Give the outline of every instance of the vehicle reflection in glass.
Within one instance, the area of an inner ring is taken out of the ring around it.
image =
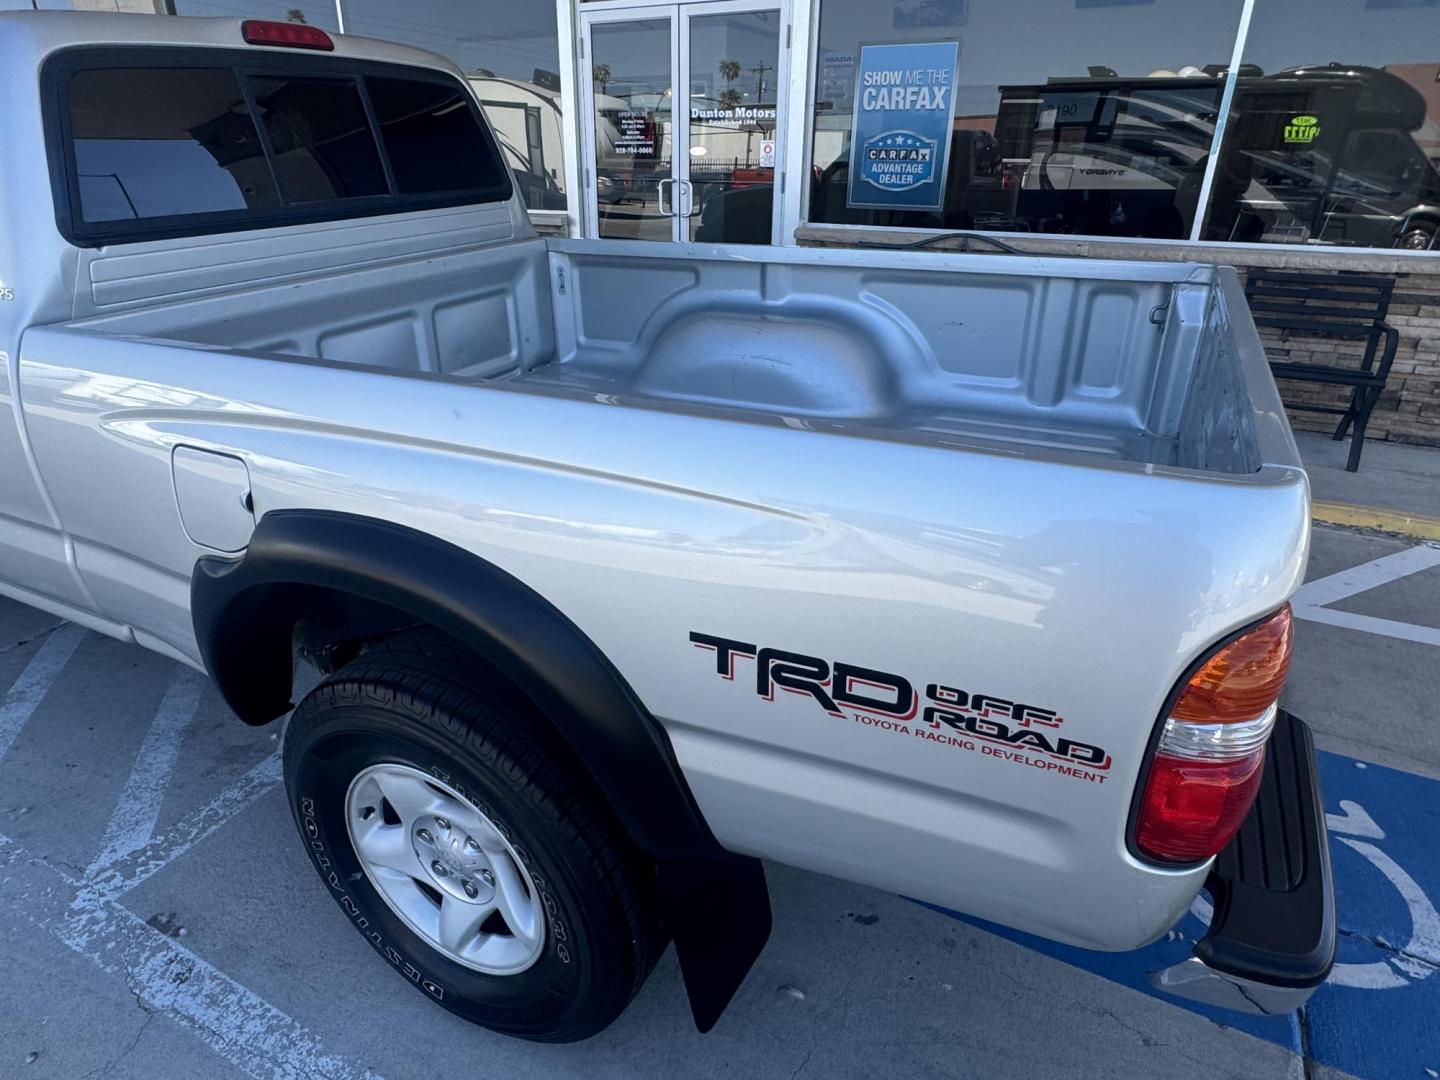
[[[468,78],[479,100],[529,209],[564,210],[567,202],[562,188],[563,142],[558,77],[548,86],[485,74]],[[537,69],[537,78],[545,74]]]
[[[1197,71],[1195,75],[1165,75],[1122,79],[1108,75],[1074,80],[1052,80],[1041,86],[1003,86],[997,121],[1005,189],[1013,193],[1013,214],[1020,228],[1043,232],[1178,239],[1188,236],[1195,216],[1223,88],[1223,79]]]
[[[1241,76],[1219,168],[1205,238],[1255,242],[1307,242],[1421,249],[1431,246],[1440,220],[1440,175],[1415,138],[1427,124],[1427,101],[1416,87],[1388,70],[1334,64],[1294,69],[1268,76]]]
[[[1426,123],[1427,102],[1416,88],[1390,71],[1335,64],[1264,74],[1252,66],[1240,69],[1232,113],[1214,180],[1204,239],[1243,242],[1323,243],[1424,249],[1432,245],[1440,217],[1440,174],[1414,138]],[[1208,69],[1179,77],[1055,79],[1042,85],[1004,87],[995,126],[1001,140],[1006,189],[1014,192],[1013,220],[996,219],[991,228],[1177,239],[1190,235],[1224,85],[1225,69]]]
[[[1194,234],[1228,72],[1223,64],[1124,77],[1097,65],[1084,77],[1053,77],[1042,83],[1001,85],[994,115],[957,116],[949,149],[943,209],[934,213],[857,209],[846,206],[849,143],[814,178],[810,204],[811,220],[834,223],[1181,240]],[[1200,239],[1244,243],[1307,243],[1415,249],[1440,249],[1440,131],[1418,82],[1438,80],[1439,64],[1404,64],[1397,71],[1346,64],[1298,67],[1268,74],[1252,64],[1240,67]]]

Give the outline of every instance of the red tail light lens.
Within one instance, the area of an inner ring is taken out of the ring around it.
[[[247,44],[276,46],[325,51],[333,51],[334,43],[328,34],[320,28],[298,23],[260,20],[245,20],[241,26],[243,38]]]
[[[1212,857],[1228,844],[1249,811],[1261,781],[1265,749],[1277,712],[1276,704],[1288,671],[1293,640],[1291,611],[1289,605],[1209,656],[1188,680],[1165,722],[1136,815],[1135,844],[1140,853],[1157,861],[1190,863]]]
[[[1201,762],[1159,753],[1152,764],[1136,838],[1137,846],[1150,857],[1177,862],[1197,862],[1218,853],[1229,842],[1249,811],[1263,775],[1264,747],[1240,759],[1224,762]]]

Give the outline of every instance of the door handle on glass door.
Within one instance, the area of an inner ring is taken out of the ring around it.
[[[691,182],[687,180],[678,181],[680,196],[679,207],[677,213],[681,218],[689,218],[694,213],[693,198],[693,188]]]
[[[659,181],[657,185],[657,197],[659,212],[662,216],[675,216],[674,201],[672,197],[672,204],[670,209],[666,209],[666,195],[667,185],[672,185],[677,182],[671,178],[667,178]]]

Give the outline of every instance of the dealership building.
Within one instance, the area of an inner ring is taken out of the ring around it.
[[[0,0],[0,9],[40,7],[282,20],[415,45],[444,54],[464,71],[499,137],[537,228],[579,236],[756,244],[955,246],[944,232],[981,233],[1025,254],[1219,262],[1326,274],[1360,270],[1394,279],[1388,315],[1400,338],[1390,379],[1370,422],[1369,436],[1440,446],[1440,0],[697,0],[689,3],[607,0]],[[1306,359],[1331,347],[1281,330],[1267,336],[1272,358]],[[1282,386],[1288,401],[1342,400],[1338,391],[1307,383]],[[1325,418],[1298,412],[1297,426],[1325,428]],[[974,251],[1000,246],[971,239]]]

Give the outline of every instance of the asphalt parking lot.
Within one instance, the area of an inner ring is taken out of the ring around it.
[[[1440,896],[1440,716],[1440,546],[1317,526],[1287,706],[1312,724],[1321,747],[1341,910],[1341,969],[1301,1016],[1251,1021],[1178,1004],[1145,988],[1145,970],[1184,950],[1201,925],[1195,915],[1145,953],[1108,958],[1050,946],[921,906],[899,897],[772,865],[774,938],[718,1029],[702,1037],[691,1028],[673,955],[668,955],[625,1016],[605,1033],[579,1046],[543,1047],[507,1039],[461,1023],[414,993],[349,927],[304,859],[278,783],[276,726],[251,730],[230,716],[203,678],[166,660],[0,599],[0,947],[9,968],[0,987],[0,1077],[587,1077],[1147,1077],[1417,1077],[1440,1075],[1440,923],[1430,923]]]

